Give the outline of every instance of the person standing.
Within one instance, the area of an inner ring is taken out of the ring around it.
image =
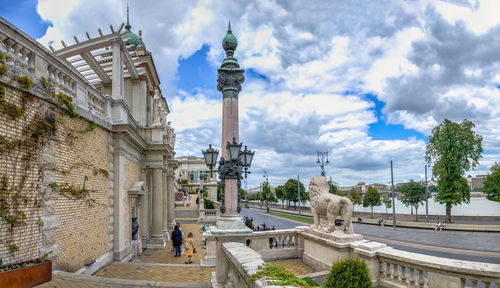
[[[193,262],[191,261],[193,254],[194,250],[193,233],[189,232],[187,237],[185,241],[185,250],[184,252],[187,257],[188,257],[186,262],[184,263],[186,264],[190,264]]]
[[[187,202],[187,207],[190,207],[192,200],[192,199],[191,195],[188,195]]]
[[[172,240],[175,252],[175,256],[181,256],[182,235],[182,233],[178,226],[177,225],[174,227],[174,231],[172,231]]]

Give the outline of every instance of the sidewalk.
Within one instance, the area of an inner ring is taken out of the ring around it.
[[[476,224],[454,223],[447,223],[445,229],[448,230],[464,231],[479,232],[500,232],[500,224]],[[422,229],[435,229],[435,222],[420,222],[406,221],[395,219],[397,220],[396,225],[398,227],[402,227]],[[283,213],[295,215],[299,215],[298,211],[284,209],[278,208],[270,208],[270,211]],[[379,225],[378,222],[379,219],[362,218],[361,224]],[[312,217],[312,213],[308,211],[302,211],[300,216]],[[386,220],[385,226],[392,226],[392,219],[388,219],[390,220]],[[250,208],[259,209],[259,206],[249,205]],[[352,222],[357,222],[357,217],[352,217]],[[266,207],[262,206],[262,210],[266,210]]]

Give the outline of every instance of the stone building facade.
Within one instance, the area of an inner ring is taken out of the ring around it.
[[[176,159],[179,165],[175,172],[176,176],[180,183],[185,183],[182,188],[188,192],[192,193],[201,190],[208,192],[208,199],[212,201],[217,201],[217,180],[218,174],[216,171],[210,172],[205,162],[203,157],[189,156],[176,157]]]
[[[105,34],[99,29],[99,37],[92,38],[87,32],[87,39],[81,41],[75,37],[75,45],[62,44],[63,49],[50,51],[0,17],[0,207],[0,257],[4,265],[48,254],[54,261],[54,269],[90,274],[111,261],[128,261],[144,247],[164,248],[174,221],[175,170],[179,165],[174,159],[175,133],[167,119],[169,111],[168,104],[159,87],[160,83],[153,57],[139,36],[133,33],[129,24],[115,28],[111,25],[111,33]]]

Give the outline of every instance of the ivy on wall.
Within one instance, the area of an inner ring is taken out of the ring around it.
[[[50,141],[60,141],[56,134],[70,133],[74,136],[67,141],[77,140],[78,133],[94,131],[97,126],[95,122],[90,122],[84,131],[58,131],[58,121],[57,112],[53,110],[48,110],[43,114],[44,104],[34,107],[34,97],[29,91],[34,84],[32,79],[27,76],[13,75],[10,79],[17,82],[22,89],[21,93],[20,102],[14,102],[7,99],[6,88],[0,83],[0,116],[9,121],[15,121],[21,119],[26,119],[15,125],[21,125],[19,130],[12,133],[0,134],[0,193],[0,231],[7,231],[9,235],[2,235],[0,245],[4,245],[11,254],[12,259],[17,260],[26,256],[22,255],[24,247],[15,242],[17,234],[23,234],[26,228],[43,227],[44,223],[38,218],[44,205],[45,191],[49,188],[66,198],[86,204],[90,207],[100,204],[91,196],[94,191],[87,188],[88,176],[84,176],[81,186],[67,183],[53,183],[44,188],[42,184],[44,171],[48,169],[58,172],[64,175],[69,173],[77,167],[82,167],[95,177],[109,177],[109,172],[105,169],[96,167],[91,163],[86,163],[78,161],[69,167],[42,166],[42,154],[44,146]],[[43,95],[52,100],[53,104],[65,114],[72,118],[81,118],[76,112],[71,97],[63,93],[56,93],[55,89],[43,76],[39,81],[39,85],[48,92]],[[6,63],[0,63],[0,75],[11,74]],[[32,242],[33,247],[38,244],[36,238]],[[0,62],[5,58],[0,52]],[[4,261],[0,257],[0,263]]]

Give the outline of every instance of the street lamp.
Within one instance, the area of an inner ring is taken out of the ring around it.
[[[264,175],[263,173],[263,178],[267,179],[266,180],[266,185],[268,188],[269,189],[268,174],[266,170],[263,171]],[[266,209],[268,213],[269,211],[268,199],[269,195],[266,194]],[[261,195],[261,199],[262,197],[263,192]]]
[[[327,164],[329,164],[328,156],[328,152],[323,152],[317,151],[318,161],[317,159],[317,164],[321,164],[321,176],[325,176],[324,166],[325,162]],[[326,157],[326,162],[324,161],[325,159]],[[321,157],[321,162],[320,160]]]
[[[241,179],[243,179],[243,175],[249,174],[248,168],[250,167],[255,152],[247,149],[245,145],[245,150],[241,151],[242,143],[237,143],[234,137],[232,142],[227,142],[226,147],[229,153],[229,159],[227,160],[220,156],[218,171],[222,188],[224,189],[226,179],[238,179],[238,190],[241,186]],[[211,174],[213,172],[216,164],[219,151],[213,148],[210,143],[208,150],[202,150],[206,164],[210,170]],[[224,201],[225,193],[222,193],[221,206],[220,210],[223,214],[225,211],[225,206]],[[240,201],[239,191],[237,192],[238,202],[237,211],[240,212],[241,208],[239,205]]]

